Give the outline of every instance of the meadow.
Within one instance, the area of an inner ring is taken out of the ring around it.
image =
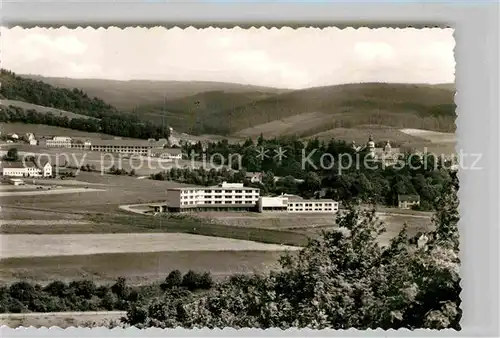
[[[148,180],[127,176],[103,175],[93,172],[80,172],[75,179],[67,180],[37,180],[49,184],[56,184],[66,187],[78,187],[83,184],[103,190],[75,193],[66,195],[10,196],[2,197],[2,225],[0,230],[5,250],[4,258],[0,264],[1,269],[0,282],[11,282],[21,278],[39,282],[48,282],[55,279],[67,280],[89,278],[99,282],[109,282],[120,276],[125,276],[134,283],[139,284],[164,278],[165,274],[174,269],[209,271],[216,276],[227,276],[236,272],[268,271],[275,268],[282,251],[287,245],[302,246],[321,231],[335,228],[334,215],[289,215],[280,219],[275,215],[227,213],[215,215],[210,213],[194,217],[179,218],[162,216],[156,217],[126,212],[118,207],[124,205],[164,201],[166,188],[183,186],[177,182]],[[389,215],[380,213],[389,226],[385,241],[397,233],[405,221],[409,224],[410,232],[415,233],[430,224],[429,216],[405,214]]]

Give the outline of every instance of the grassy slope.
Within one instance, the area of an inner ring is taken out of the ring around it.
[[[99,133],[94,133],[59,127],[39,124],[26,124],[18,122],[14,123],[5,123],[1,122],[0,125],[0,132],[5,133],[14,133],[23,134],[31,132],[37,137],[50,135],[76,137],[94,139],[99,139],[103,138],[110,139],[115,137],[107,134]],[[21,147],[16,147],[20,150],[21,150]]]
[[[53,85],[67,88],[78,87],[91,96],[97,96],[120,109],[136,110],[138,114],[159,123],[163,120],[164,98],[167,94],[167,110],[165,122],[177,130],[183,132],[196,132],[202,134],[231,135],[239,137],[254,137],[262,133],[272,132],[272,136],[292,134],[307,137],[334,130],[338,128],[355,128],[360,125],[383,125],[399,128],[417,128],[448,132],[455,131],[454,96],[454,84],[429,85],[425,84],[391,84],[375,83],[353,84],[312,88],[294,91],[237,84],[209,82],[150,81],[142,80],[123,81],[32,77]]]
[[[209,91],[167,101],[164,110],[164,103],[158,104],[145,105],[138,107],[137,111],[140,115],[157,122],[161,123],[165,112],[165,120],[175,129],[190,131],[191,127],[196,127],[198,123],[210,119],[211,115],[221,111],[231,110],[235,107],[243,106],[261,100],[274,96],[276,94],[271,91],[263,91],[258,90],[254,91],[236,92],[214,91]]]
[[[262,129],[269,129],[266,123],[292,117],[296,120],[286,126],[280,128],[287,134],[294,133],[296,128],[300,136],[309,136],[332,129],[342,127],[346,128],[369,124],[385,125],[394,127],[419,126],[423,129],[427,129],[451,132],[455,129],[455,120],[453,96],[455,91],[440,86],[401,84],[366,83],[314,88],[284,94],[261,101],[256,104],[239,107],[232,112],[222,111],[212,116],[211,121],[206,121],[210,126],[214,126],[231,116],[228,132],[248,136],[258,135]]]
[[[40,113],[51,113],[56,116],[66,116],[70,119],[74,118],[87,119],[98,119],[96,118],[78,114],[67,111],[54,108],[42,106],[25,102],[25,101],[1,99],[0,97],[0,106],[6,106],[4,107],[12,106],[21,108],[25,110],[29,110],[31,109],[36,111]]]
[[[139,80],[122,81],[97,79],[79,79],[46,77],[26,75],[21,76],[42,81],[55,86],[65,88],[80,88],[90,96],[96,96],[100,98],[119,109],[130,110],[140,105],[150,106],[153,105],[162,105],[166,94],[168,100],[173,100],[203,92],[218,91],[222,91],[231,93],[252,92],[264,92],[279,93],[287,90],[282,89],[231,83],[200,81],[161,81]]]

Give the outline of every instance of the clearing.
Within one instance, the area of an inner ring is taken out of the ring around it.
[[[264,138],[271,138],[280,135],[280,136],[289,135],[300,135],[308,130],[317,128],[324,125],[325,121],[328,117],[328,115],[316,112],[311,112],[307,113],[304,113],[278,120],[276,120],[248,128],[243,129],[234,134],[235,137],[246,138],[254,138],[262,134]]]
[[[55,188],[48,190],[16,191],[0,191],[0,197],[17,196],[43,196],[52,195],[69,194],[82,193],[99,192],[106,191],[102,189],[86,188]]]
[[[87,116],[70,112],[68,111],[38,105],[16,100],[0,99],[0,105],[8,106],[12,106],[21,108],[25,110],[34,110],[40,113],[51,113],[56,116],[65,116],[70,119],[75,118],[99,120],[96,118]]]
[[[97,283],[112,283],[119,277],[127,277],[127,283],[135,285],[161,281],[173,270],[177,269],[184,273],[190,270],[203,272],[210,271],[214,277],[220,279],[236,273],[268,272],[279,267],[278,259],[283,255],[283,251],[240,251],[188,251],[166,252],[125,253],[45,257],[11,258],[2,259],[0,263],[0,282],[10,283],[21,279],[43,284],[56,280],[62,280],[68,282],[73,280],[90,279]]]
[[[21,235],[11,234],[1,234],[0,239],[2,243],[2,258],[59,256],[84,255],[111,253],[128,253],[178,251],[270,251],[296,250],[300,248],[295,247],[261,243],[234,239],[175,233],[128,233],[124,234],[85,234],[33,235],[25,234]]]
[[[405,134],[421,138],[434,143],[456,143],[456,136],[454,133],[450,133],[438,132],[429,130],[417,129],[401,129],[401,132],[405,133]]]
[[[63,312],[41,313],[18,313],[0,314],[0,321],[1,325],[5,325],[11,328],[26,327],[32,326],[37,328],[44,327],[48,328],[53,327],[58,327],[63,329],[71,327],[85,326],[89,324],[93,324],[106,327],[115,322],[119,322],[121,318],[126,315],[126,311],[112,311],[92,312]]]
[[[57,136],[63,136],[96,139],[100,139],[104,137],[113,138],[114,136],[98,133],[93,133],[71,129],[53,126],[38,124],[26,124],[17,122],[13,123],[8,123],[2,122],[0,125],[0,131],[3,133],[16,133],[22,135],[28,133],[33,133],[36,137],[41,136],[48,136],[52,135]]]

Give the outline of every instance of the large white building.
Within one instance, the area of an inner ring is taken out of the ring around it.
[[[49,161],[41,159],[36,159],[33,161],[28,160],[22,161],[2,161],[2,175],[8,177],[48,177],[52,176],[52,167]]]
[[[109,140],[91,140],[90,150],[95,151],[117,153],[125,154],[144,155],[149,155],[152,151],[162,149],[167,145],[168,141],[165,139],[156,140],[152,139],[148,140],[130,140],[113,139]]]
[[[241,183],[231,183],[223,182],[222,184],[210,187],[187,187],[167,189],[167,195],[166,206],[160,208],[162,212],[164,210],[172,212],[194,211],[215,210],[250,211],[255,209],[259,198],[260,189],[254,188],[246,187]]]
[[[173,212],[200,211],[245,211],[268,212],[309,213],[336,213],[339,209],[339,203],[335,201],[326,199],[314,199],[306,200],[293,195],[284,195],[273,197],[268,197],[260,196],[260,190],[256,188],[246,187],[241,183],[227,183],[225,182],[219,185],[210,187],[185,187],[168,189],[166,202],[150,205],[156,213],[164,211]]]

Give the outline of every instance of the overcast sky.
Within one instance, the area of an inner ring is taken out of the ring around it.
[[[20,74],[33,74],[57,77],[88,78],[101,78],[123,80],[135,79],[224,81],[287,88],[299,88],[357,82],[449,83],[454,81],[454,41],[452,29],[344,29],[328,28],[323,30],[309,28],[297,29],[193,29],[166,29],[157,27],[152,29],[138,28],[119,29],[113,28],[95,30],[90,28],[73,30],[65,28],[51,29],[38,28],[30,29],[14,28],[1,30],[1,66]]]

